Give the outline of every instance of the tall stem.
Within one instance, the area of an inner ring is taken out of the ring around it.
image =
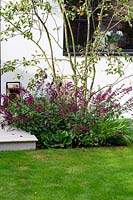
[[[85,58],[84,65],[85,69],[84,71],[84,75],[83,79],[84,79],[83,85],[84,91],[84,96],[86,100],[87,90],[88,75],[89,66],[88,65],[88,56],[90,41],[90,22],[91,14],[90,14],[88,9],[90,2],[91,1],[86,0],[85,3],[86,3],[86,7],[87,21],[87,37],[85,51]]]
[[[76,58],[75,43],[73,34],[72,29],[69,18],[68,18],[65,7],[64,8],[64,3],[62,6],[59,0],[58,2],[60,9],[61,12],[63,17],[64,30],[65,36],[65,42],[67,53],[71,68],[73,72],[73,74],[72,78],[74,82],[74,84],[76,87],[77,89],[77,77],[76,62]],[[73,63],[72,57],[69,46],[68,35],[68,30],[67,25],[68,25],[70,32],[72,40],[73,49],[74,53],[74,61]]]
[[[71,25],[69,18],[67,15],[67,12],[65,11],[66,22],[67,22],[69,29],[71,37],[72,42],[73,54],[74,59],[72,60],[74,60],[73,67],[73,71],[74,75],[73,79],[74,79],[75,86],[77,89],[77,73],[76,66],[77,68],[76,64],[77,66],[76,59],[76,49],[75,44],[74,37]]]
[[[34,12],[36,16],[43,26],[47,36],[49,44],[51,54],[52,68],[53,73],[53,77],[56,81],[56,72],[55,68],[54,61],[53,49],[50,36],[49,32],[45,24],[37,12],[36,9],[35,5],[34,0],[31,0],[33,6]]]
[[[99,37],[96,36],[94,41],[93,44],[90,54],[90,57],[92,54],[92,60],[91,67],[92,65],[91,71],[92,75],[91,79],[91,83],[89,88],[89,92],[87,100],[87,103],[88,105],[91,98],[94,84],[96,75],[96,61],[95,61],[97,56],[97,52],[99,45],[96,44],[99,43]],[[99,14],[101,15],[99,16],[103,16],[104,8],[105,4],[105,0],[103,0],[101,9]],[[99,31],[101,31],[101,26],[102,22],[100,19],[98,22],[97,31],[101,32]]]

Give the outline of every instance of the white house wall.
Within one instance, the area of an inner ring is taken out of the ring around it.
[[[3,41],[1,45],[2,47],[2,52],[1,56],[2,64],[9,60],[16,59],[20,59],[24,57],[29,59],[30,57],[31,59],[31,54],[35,52],[35,50],[38,50],[33,43],[24,39],[19,36],[16,37],[11,39],[7,41]],[[29,68],[25,74],[24,69],[24,68],[20,66],[15,72],[5,73],[7,74],[2,75],[2,93],[6,93],[6,82],[11,81],[18,81],[15,77],[14,79],[15,73],[22,73],[24,78],[20,81],[22,85],[22,86],[26,87],[28,81],[33,75],[35,71],[35,68]],[[54,56],[58,61],[59,59],[57,66],[57,70],[59,74],[67,75],[70,79],[71,73],[71,71],[67,57],[63,56],[63,49],[60,48],[58,46],[53,39],[52,43],[54,52]],[[115,81],[118,78],[115,76],[107,76],[105,72],[106,64],[106,60],[103,56],[97,65],[97,72],[96,76],[95,87],[99,86],[97,85],[103,86]],[[53,5],[53,11],[54,17],[60,28],[58,32],[59,32],[59,43],[62,47],[63,48],[63,21],[62,16],[59,10],[58,5],[54,4]],[[53,17],[50,17],[47,23],[49,31],[57,39],[57,32],[53,29],[55,28],[55,24],[52,18]],[[133,63],[129,64],[125,63],[125,72],[126,72],[125,76],[127,76],[131,74],[133,74]],[[50,54],[48,42],[45,36],[45,34],[43,40],[41,40],[41,45],[46,48],[45,49],[48,55],[50,61]],[[131,77],[127,79],[124,81],[128,86],[132,81],[133,83],[133,78]],[[43,60],[41,68],[42,67],[46,68],[46,64]],[[34,37],[38,37],[38,36],[35,30],[34,35]],[[4,24],[2,21],[2,29],[4,29]],[[80,57],[78,59],[80,62]],[[59,60],[64,60],[62,61]]]

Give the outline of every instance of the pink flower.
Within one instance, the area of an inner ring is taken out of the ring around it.
[[[32,95],[30,94],[29,96],[25,98],[26,102],[29,106],[32,106],[34,103],[34,99]]]
[[[36,111],[40,112],[44,112],[44,109],[43,109],[41,104],[38,104],[35,109]]]
[[[21,108],[21,106],[18,102],[16,105],[16,108]]]
[[[83,124],[81,128],[81,130],[85,132],[88,131],[88,126],[85,124]]]

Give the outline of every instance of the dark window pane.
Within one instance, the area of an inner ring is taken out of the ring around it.
[[[123,23],[122,26],[121,30],[123,31],[124,37],[122,42],[121,40],[119,45],[124,49],[132,49],[133,52],[133,28],[130,27],[128,23]],[[133,25],[133,22],[132,23]]]
[[[98,24],[98,20],[102,20],[101,27],[101,32],[106,32],[108,28],[108,33],[111,32],[113,39],[107,36],[103,36],[102,41],[102,45],[103,46],[99,47],[100,52],[104,52],[108,50],[112,50],[111,47],[114,39],[115,43],[115,47],[114,50],[117,54],[116,48],[121,48],[123,52],[127,52],[133,54],[133,28],[127,23],[123,22],[119,23],[120,19],[121,21],[121,16],[126,15],[125,10],[126,9],[120,9],[123,4],[119,3],[115,0],[108,1],[107,4],[112,3],[113,6],[112,9],[103,11],[104,17],[100,18],[99,17],[100,10],[98,9],[94,9],[98,6],[97,5],[101,3],[101,0],[91,0],[91,4],[88,5],[88,9],[93,10],[93,16],[91,17],[90,28],[90,42],[91,44],[94,40],[94,32],[96,29]],[[74,38],[77,53],[84,48],[86,44],[87,34],[87,19],[85,11],[81,12],[82,13],[77,12],[82,4],[85,3],[85,0],[66,0],[65,2],[67,6],[66,7],[69,12],[72,8],[73,9],[75,13],[74,17],[71,21],[71,18],[70,21]],[[71,53],[73,53],[72,42],[70,31],[68,26],[67,25],[68,38],[69,48]],[[112,17],[115,11],[117,11],[118,15],[119,16]],[[64,52],[66,52],[65,36],[64,39]],[[116,33],[122,34],[122,37],[118,36],[120,35]],[[133,25],[133,20],[131,21],[132,25]],[[110,21],[111,18],[111,23]]]
[[[77,52],[79,50],[80,50],[85,47],[86,42],[87,28],[87,21],[84,19],[77,19],[73,21],[71,21],[71,25],[73,33],[75,43],[76,47]],[[69,48],[71,52],[73,51],[72,44],[71,35],[69,29],[70,28],[67,28],[68,32],[68,36]],[[66,51],[66,48],[65,49]]]

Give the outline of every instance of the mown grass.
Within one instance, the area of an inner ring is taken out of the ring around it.
[[[53,149],[47,150],[27,151],[7,152],[0,152],[0,199],[3,200],[133,200],[133,146],[129,147],[100,148],[78,149],[69,149],[63,150],[59,149],[57,150]]]

